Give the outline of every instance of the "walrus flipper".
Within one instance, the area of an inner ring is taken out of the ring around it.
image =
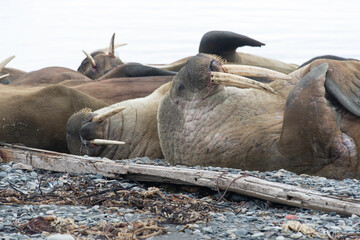
[[[329,63],[329,70],[326,75],[325,86],[327,92],[331,95],[345,108],[356,116],[360,117],[360,63],[356,61],[348,61],[336,62],[334,61]]]
[[[265,44],[260,42],[256,40],[243,35],[228,31],[210,31],[203,35],[200,44],[199,49],[199,53],[203,53],[214,54],[221,56],[223,52],[234,52],[239,47],[247,46],[258,47],[265,45]]]

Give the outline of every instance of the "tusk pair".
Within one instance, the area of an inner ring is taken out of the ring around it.
[[[266,78],[270,80],[290,80],[291,78],[289,75],[282,73],[269,69],[260,67],[244,65],[234,65],[226,64],[222,66],[225,71],[225,72],[229,73],[246,77],[257,77]]]
[[[122,107],[118,107],[109,110],[101,114],[95,116],[92,120],[93,122],[97,122],[97,123],[101,122],[110,117],[124,110],[126,108]],[[90,144],[101,145],[122,145],[126,143],[122,141],[109,140],[105,139],[104,139],[94,139],[90,141]]]
[[[93,117],[92,121],[97,123],[101,122],[122,111],[126,108],[124,107],[116,107],[118,108],[113,108],[105,112],[95,116],[96,117]]]
[[[122,145],[126,143],[122,141],[109,140],[103,139],[102,139],[94,139],[90,141],[90,144],[101,145]]]
[[[15,56],[11,56],[9,57],[2,62],[0,64],[0,73],[6,65],[14,58],[15,58]]]
[[[228,86],[236,87],[241,88],[249,88],[262,89],[268,91],[272,93],[277,94],[269,85],[244,77],[228,73],[218,72],[211,72],[211,77],[210,82],[216,84],[222,84]]]
[[[1,76],[0,75],[0,80],[4,79],[10,75],[11,74],[5,74]]]
[[[114,44],[115,34],[115,32],[112,36],[110,43],[110,46],[107,48],[102,49],[98,50],[108,54],[109,56],[114,57],[115,57],[115,49],[119,47],[127,45],[127,43]],[[84,50],[83,51],[84,53],[87,57],[93,67],[96,67],[96,63],[94,58],[88,53]]]

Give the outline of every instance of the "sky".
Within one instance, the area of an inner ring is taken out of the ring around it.
[[[27,71],[31,71],[50,66],[59,66],[77,69],[84,56],[83,49],[89,52],[108,46],[112,34],[116,32],[116,42],[129,44],[118,49],[116,53],[124,62],[157,63],[168,63],[197,53],[200,40],[203,34],[211,30],[224,30],[233,31],[256,39],[267,44],[260,48],[243,47],[237,50],[244,52],[277,59],[286,62],[299,64],[318,55],[331,54],[345,57],[360,58],[360,4],[355,0],[338,1],[312,0],[295,1],[275,0],[226,0],[222,1],[208,0],[180,0],[124,1],[104,0],[100,1],[84,0],[65,0],[61,1],[43,0],[2,0],[0,32],[0,61],[12,55],[17,56],[8,66]]]

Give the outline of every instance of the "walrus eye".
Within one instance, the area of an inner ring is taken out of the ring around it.
[[[220,71],[221,67],[221,64],[217,61],[213,59],[210,64],[210,67],[209,67],[211,71]]]
[[[183,83],[180,83],[178,87],[178,91],[181,92],[185,89],[185,87]]]

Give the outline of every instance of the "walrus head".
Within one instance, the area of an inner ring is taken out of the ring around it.
[[[110,47],[96,51],[90,54],[83,50],[84,53],[87,57],[83,60],[78,69],[79,72],[92,79],[97,79],[99,78],[114,68],[124,63],[120,59],[115,56],[115,48],[126,45],[127,44],[114,44],[115,32],[112,37],[110,43]]]
[[[89,109],[84,109],[76,113],[70,117],[67,123],[66,130],[66,136],[69,150],[72,154],[83,155],[95,156],[103,149],[105,144],[123,144],[123,142],[114,141],[106,140],[107,136],[106,127],[108,118],[125,109],[123,108],[116,108],[101,114],[97,114],[93,112]]]
[[[174,99],[179,97],[183,100],[187,99],[191,99],[194,97],[194,93],[202,93],[197,97],[204,98],[209,94],[219,91],[225,86],[231,86],[241,88],[251,88],[262,89],[274,93],[276,92],[268,85],[248,78],[248,76],[255,77],[261,77],[270,79],[290,79],[288,75],[267,69],[252,66],[232,65],[226,65],[222,59],[216,56],[210,56],[206,54],[198,54],[194,57],[189,59],[185,65],[174,78],[172,87],[170,91],[170,97]]]

